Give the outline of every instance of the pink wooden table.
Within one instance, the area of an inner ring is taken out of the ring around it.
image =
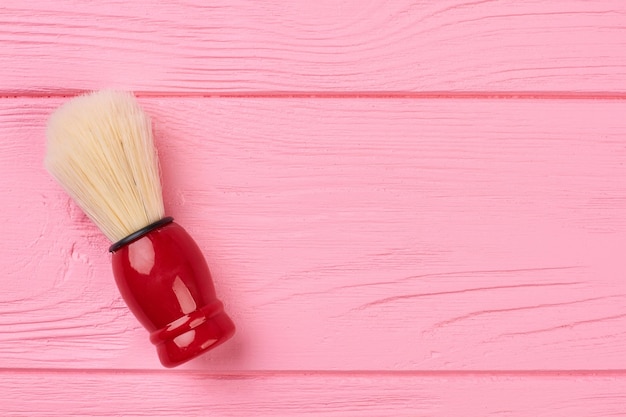
[[[9,1],[0,2],[0,270],[0,416],[546,416],[626,416],[626,2],[619,0],[575,1],[265,1],[261,2],[182,0],[166,4],[144,1]],[[194,235],[211,265],[217,289],[239,329],[233,341],[176,370],[162,369],[144,331],[126,309],[112,279],[107,241],[42,168],[45,123],[50,111],[76,93],[106,87],[134,90],[153,119],[162,162],[167,210]]]

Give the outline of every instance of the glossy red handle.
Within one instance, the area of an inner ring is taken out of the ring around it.
[[[156,346],[161,363],[167,367],[173,367],[189,360],[229,339],[235,332],[234,324],[223,310],[223,306],[216,296],[208,266],[198,246],[185,230],[175,222],[170,222],[115,250],[112,256],[113,273],[120,292],[132,312],[150,333],[150,339]]]

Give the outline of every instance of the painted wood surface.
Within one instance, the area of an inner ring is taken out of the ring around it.
[[[97,2],[69,1],[8,1],[0,2],[0,91],[6,94],[47,94],[114,86],[142,92],[178,94],[255,93],[297,92],[318,94],[355,92],[414,93],[468,92],[478,94],[553,92],[557,94],[585,93],[626,94],[626,3],[620,0],[574,1],[506,1],[320,0],[312,2],[263,1],[260,5],[228,0],[206,2],[201,0],[164,2],[112,0]]]
[[[161,156],[167,210],[191,231],[207,254],[220,293],[239,328],[235,340],[194,365],[233,370],[494,369],[625,369],[626,325],[623,248],[626,243],[626,175],[624,101],[514,100],[316,99],[230,99],[178,98],[141,100],[154,121]],[[23,196],[7,201],[2,216],[8,239],[4,239],[3,322],[0,335],[1,366],[65,366],[150,368],[159,366],[144,333],[127,312],[112,282],[106,240],[41,168],[43,119],[61,100],[5,99],[0,114],[0,135],[6,138],[0,182],[3,193]]]
[[[149,416],[327,415],[334,416],[626,416],[626,276],[626,209],[626,3],[619,1],[384,1],[248,2],[226,1],[120,2],[38,1],[0,3],[0,270],[0,416],[108,415]],[[153,119],[162,162],[167,210],[194,235],[210,263],[219,293],[239,328],[234,340],[176,371],[162,370],[145,332],[128,312],[112,281],[106,240],[42,169],[45,121],[52,110],[76,92],[105,86],[135,90]]]
[[[422,376],[396,374],[339,374],[305,375],[225,374],[216,376],[199,373],[160,372],[154,373],[64,372],[2,372],[0,376],[0,391],[16,392],[14,396],[4,399],[0,405],[4,416],[52,417],[57,416],[179,416],[200,417],[217,415],[232,416],[267,415],[306,416],[411,416],[518,417],[617,416],[623,415],[626,404],[623,376],[554,374],[537,378],[533,375],[488,375],[458,374]]]

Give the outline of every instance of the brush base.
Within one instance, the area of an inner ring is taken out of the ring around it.
[[[152,333],[150,339],[156,346],[161,363],[167,367],[173,367],[185,362],[190,359],[218,346],[227,340],[234,334],[235,328],[233,323],[222,309],[221,303],[216,303],[220,305],[215,309],[211,306],[195,312],[182,318],[179,323],[174,323],[166,328]]]
[[[117,248],[112,255],[113,271],[120,293],[135,316],[150,333],[150,340],[155,344],[162,364],[167,367],[177,366],[219,345],[230,338],[235,333],[235,326],[223,309],[222,303],[217,299],[208,266],[198,246],[182,227],[171,220],[150,230],[139,237]]]

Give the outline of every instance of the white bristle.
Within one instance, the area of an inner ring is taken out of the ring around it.
[[[112,242],[116,242],[134,232],[164,217],[164,211],[156,150],[154,146],[150,120],[131,93],[107,90],[103,90],[74,98],[54,112],[49,121],[47,132],[47,150],[45,164],[50,172],[91,219]]]

